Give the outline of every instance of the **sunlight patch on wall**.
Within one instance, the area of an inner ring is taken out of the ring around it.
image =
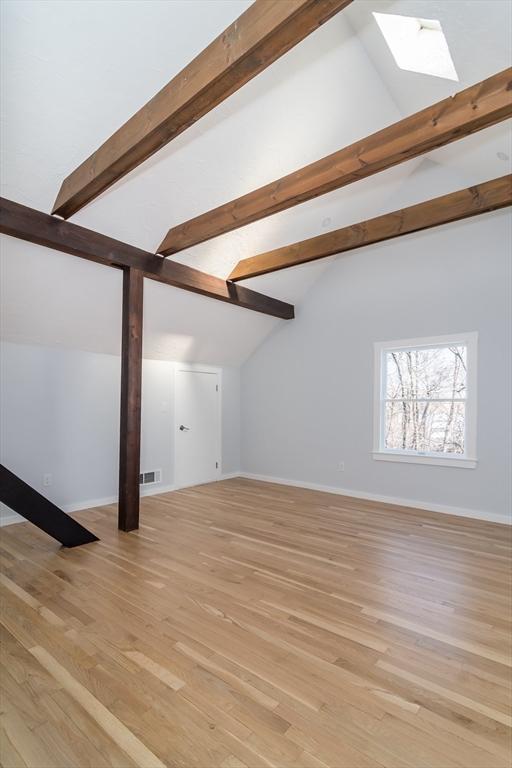
[[[459,80],[441,25],[438,20],[425,19],[373,12],[374,17],[399,68],[410,71],[457,81]]]

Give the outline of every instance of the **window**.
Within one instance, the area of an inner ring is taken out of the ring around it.
[[[426,19],[390,14],[385,14],[374,12],[373,15],[399,68],[404,70],[459,81],[440,22],[434,19]]]
[[[461,335],[378,343],[375,344],[375,431],[374,458],[380,460],[415,462],[472,468],[476,467],[476,369],[477,333],[466,333]]]

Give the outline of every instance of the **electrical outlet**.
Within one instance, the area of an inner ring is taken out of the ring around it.
[[[342,461],[340,461],[338,467],[338,471],[343,472],[345,468],[344,462]]]
[[[48,473],[43,475],[43,486],[46,487],[51,486],[52,484],[52,474]]]

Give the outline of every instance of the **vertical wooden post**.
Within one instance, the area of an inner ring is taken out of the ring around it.
[[[122,336],[120,431],[118,526],[120,530],[129,531],[139,528],[139,502],[140,496],[139,483],[140,461],[141,407],[143,313],[143,271],[132,267],[124,269],[123,284]]]

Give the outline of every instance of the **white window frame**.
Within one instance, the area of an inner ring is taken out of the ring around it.
[[[374,443],[372,455],[375,460],[436,465],[471,469],[477,467],[477,364],[478,332],[467,332],[442,336],[379,342],[374,343]],[[384,448],[384,436],[386,389],[386,376],[385,355],[389,352],[434,347],[465,345],[467,350],[467,389],[465,417],[465,453],[459,455],[389,449]]]

